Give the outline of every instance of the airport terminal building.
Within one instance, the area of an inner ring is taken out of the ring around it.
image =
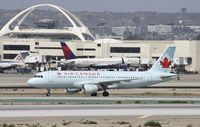
[[[122,41],[111,39],[103,39],[95,40],[95,39],[85,25],[75,16],[68,11],[63,8],[54,5],[46,4],[39,4],[26,9],[17,15],[12,19],[1,29],[0,34],[0,60],[11,60],[21,51],[25,51],[36,52],[41,55],[45,55],[50,56],[55,59],[63,58],[63,54],[59,41],[65,41],[77,57],[82,58],[104,58],[119,57],[140,58],[142,64],[151,64],[151,62],[158,58],[165,49],[170,46],[176,46],[175,58],[174,63],[180,66],[185,67],[186,70],[191,71],[196,71],[200,72],[200,41],[192,40],[170,40],[166,41],[162,40],[126,40]],[[47,19],[38,20],[35,24],[38,28],[23,28],[22,23],[33,11],[40,7],[50,7],[55,9],[64,15],[71,25],[62,29],[55,28],[56,21],[51,20]],[[12,24],[15,22],[15,25]]]

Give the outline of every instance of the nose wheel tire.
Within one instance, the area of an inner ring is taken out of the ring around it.
[[[109,93],[106,91],[105,91],[101,94],[105,97],[109,96]]]
[[[50,90],[48,88],[46,95],[46,96],[50,96],[51,94]]]

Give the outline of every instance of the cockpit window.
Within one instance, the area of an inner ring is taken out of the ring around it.
[[[36,75],[33,77],[42,78],[44,77],[41,75]]]

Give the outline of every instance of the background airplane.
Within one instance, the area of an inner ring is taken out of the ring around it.
[[[140,63],[140,62],[139,58],[77,58],[71,50],[66,44],[65,42],[61,42],[60,41],[61,45],[64,55],[65,60],[61,60],[61,63],[66,66],[71,67],[88,68],[94,68],[98,69],[109,68],[118,68],[116,69],[122,68],[123,70],[125,63],[126,65],[127,66],[132,66],[137,65],[137,67]]]
[[[0,72],[2,72],[3,74],[4,70],[5,70],[14,68],[22,66],[25,66],[24,60],[24,56],[25,57],[23,52],[20,53],[15,57],[13,61],[0,61]]]
[[[33,87],[40,88],[47,88],[48,90],[47,94],[45,95],[49,96],[50,94],[50,89],[53,88],[62,88],[66,89],[67,92],[74,93],[78,92],[82,90],[86,94],[91,94],[91,96],[97,96],[97,91],[103,91],[102,95],[104,96],[108,96],[109,94],[106,89],[129,89],[141,87],[145,87],[149,85],[153,85],[154,84],[171,80],[177,77],[177,74],[175,74],[169,73],[173,58],[175,50],[175,47],[169,47],[159,58],[153,65],[151,69],[147,71],[142,72],[120,71],[49,71],[38,73],[32,78],[28,80],[28,84]]]

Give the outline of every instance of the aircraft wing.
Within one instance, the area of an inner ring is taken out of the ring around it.
[[[127,81],[126,82],[133,80],[134,79],[124,79],[122,80],[115,80],[111,81],[113,80],[109,81],[101,81],[97,83],[100,84],[107,84],[112,85],[114,83],[119,83],[123,81]]]
[[[135,80],[133,79],[121,79],[119,80],[108,80],[102,81],[104,80],[100,81],[79,81],[74,83],[74,86],[78,88],[84,88],[82,87],[86,84],[97,85],[105,85],[103,86],[113,85],[115,83],[119,83],[123,81],[130,82],[131,80]]]

